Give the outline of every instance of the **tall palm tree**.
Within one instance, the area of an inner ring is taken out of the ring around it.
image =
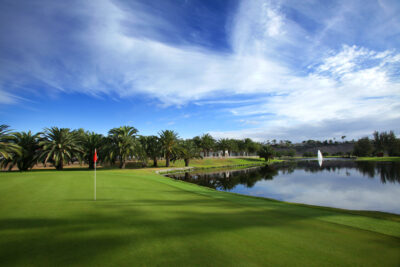
[[[162,149],[163,149],[161,141],[159,137],[155,136],[150,136],[144,137],[143,135],[142,140],[142,145],[148,157],[152,159],[153,161],[153,166],[157,168],[158,161],[157,163],[158,158],[162,156]]]
[[[11,168],[15,165],[17,165],[18,169],[22,171],[25,171],[32,168],[37,162],[39,158],[40,154],[41,148],[39,144],[41,136],[41,133],[32,134],[32,131],[26,132],[18,132],[13,134],[13,142],[20,147],[20,153],[13,156],[9,161],[9,167]]]
[[[72,132],[71,132],[69,128],[63,128],[54,127],[50,128],[46,128],[44,135],[44,140],[39,143],[43,148],[42,156],[45,164],[50,161],[54,164],[57,170],[62,170],[65,163],[72,161],[75,157],[79,157],[79,155],[82,151],[79,140],[78,136]]]
[[[145,136],[138,136],[137,140],[135,144],[135,151],[134,155],[136,159],[137,163],[140,163],[142,167],[147,167],[149,157],[147,151],[148,150],[147,137]]]
[[[226,150],[229,150],[230,146],[230,142],[229,139],[225,138],[224,138],[217,140],[217,145],[219,149],[220,149],[223,151],[223,155],[225,158],[226,154]]]
[[[159,133],[162,146],[165,154],[166,162],[166,167],[169,167],[170,163],[170,160],[173,153],[178,140],[178,134],[175,132],[171,130],[164,130]]]
[[[104,144],[102,150],[98,151],[99,156],[100,160],[107,162],[108,162],[112,165],[115,165],[118,159],[117,157],[118,151],[118,146],[110,136],[108,136],[104,138]]]
[[[111,142],[110,149],[110,154],[109,158],[113,158],[114,155],[118,159],[120,164],[119,167],[124,169],[126,165],[126,160],[131,156],[133,156],[135,152],[136,140],[136,135],[139,131],[137,129],[131,126],[122,126],[118,128],[114,128],[109,131],[109,138]]]
[[[18,154],[20,154],[20,147],[16,144],[13,141],[13,136],[10,130],[8,128],[10,127],[7,125],[0,125],[0,160],[2,164],[3,164],[11,159],[12,159],[13,155]]]
[[[211,135],[207,133],[208,134],[203,134],[200,139],[201,140],[201,144],[200,145],[203,150],[204,154],[204,156],[209,156],[209,152],[215,147],[215,140]]]
[[[228,147],[228,155],[231,156],[233,151],[237,152],[238,148],[237,145],[237,141],[234,139],[229,139],[228,142],[229,146]]]
[[[94,169],[94,153],[96,148],[98,152],[103,150],[104,143],[104,139],[103,135],[88,131],[87,133],[86,131],[82,137],[82,141],[83,159],[89,166],[89,169]]]
[[[245,154],[246,149],[246,145],[244,140],[236,140],[236,144],[238,151],[241,156],[244,156]]]
[[[253,153],[257,152],[260,148],[260,144],[256,142],[249,138],[245,138],[244,141],[244,147],[245,151],[247,154],[248,157],[249,153]]]
[[[187,139],[189,140],[181,140],[178,144],[176,151],[173,156],[172,159],[174,161],[178,159],[183,159],[185,163],[185,166],[188,167],[191,159],[198,158],[203,158],[200,154],[200,150],[196,145],[193,140]]]

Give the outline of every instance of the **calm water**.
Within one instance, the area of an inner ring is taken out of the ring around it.
[[[358,162],[350,160],[325,160],[321,168],[316,160],[300,160],[271,166],[257,167],[241,170],[227,170],[201,173],[191,172],[168,175],[171,177],[220,190],[255,196],[265,197],[292,202],[326,206],[349,209],[385,211],[400,214],[400,162]]]

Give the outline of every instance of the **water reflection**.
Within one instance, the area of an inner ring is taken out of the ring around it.
[[[239,170],[229,170],[214,172],[199,173],[195,173],[187,172],[183,174],[173,174],[168,176],[189,182],[194,183],[216,189],[227,190],[233,189],[236,185],[241,184],[246,186],[250,188],[254,186],[258,181],[263,180],[272,180],[278,173],[278,169],[274,166],[275,167],[265,166],[261,167],[251,168]]]
[[[361,162],[350,160],[326,160],[321,168],[317,161],[311,161],[299,160],[268,166],[257,167],[239,170],[228,170],[198,173],[199,172],[191,172],[169,175],[174,178],[220,190],[272,198],[287,201],[344,208],[353,209],[364,209],[386,211],[400,213],[400,205],[398,205],[400,198],[400,162]]]
[[[279,174],[292,174],[296,169],[311,173],[326,172],[337,172],[343,169],[347,170],[345,173],[347,177],[352,175],[347,169],[354,169],[361,173],[364,177],[373,178],[379,178],[382,183],[400,183],[400,162],[367,162],[348,160],[324,161],[324,166],[320,167],[317,161],[295,161],[282,163],[269,166],[256,167],[245,169],[238,169],[199,173],[195,172],[190,172],[168,175],[169,177],[194,183],[216,189],[229,190],[240,184],[244,185],[248,187],[253,187],[256,182],[262,180],[271,180]]]

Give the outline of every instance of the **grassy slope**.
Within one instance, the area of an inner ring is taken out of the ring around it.
[[[253,164],[260,164],[265,163],[265,159],[255,158],[206,158],[204,159],[194,159],[190,160],[190,164],[189,165],[193,167],[216,167],[236,165]],[[171,162],[170,167],[184,167],[185,165],[183,160],[177,160],[179,161]],[[164,167],[165,167],[165,161],[161,159],[158,163],[159,166]],[[152,161],[150,161],[148,166],[152,166]],[[276,160],[271,161],[274,162],[278,160]]]
[[[360,161],[400,161],[400,157],[358,157],[357,160]]]
[[[36,171],[25,173],[0,173],[0,262],[4,265],[67,265],[99,265],[118,266],[169,265],[173,266],[190,265],[237,265],[241,266],[274,265],[327,266],[348,265],[395,266],[399,264],[400,230],[399,216],[376,213],[370,214],[381,219],[365,216],[362,211],[355,215],[347,211],[291,204],[216,191],[156,175],[149,170],[103,170],[98,172],[98,202],[92,201],[93,185],[93,171]]]

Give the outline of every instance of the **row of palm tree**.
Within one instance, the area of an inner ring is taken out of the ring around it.
[[[82,129],[74,130],[56,127],[46,128],[41,132],[34,134],[30,131],[26,132],[12,132],[7,125],[0,125],[0,161],[1,167],[11,169],[15,166],[20,170],[26,171],[30,169],[36,164],[41,163],[46,165],[50,163],[58,170],[62,170],[65,164],[69,164],[74,162],[87,163],[90,169],[94,169],[94,151],[97,149],[101,163],[119,164],[119,168],[125,168],[128,160],[134,159],[146,166],[149,159],[153,160],[153,166],[157,166],[159,158],[164,158],[168,168],[171,161],[184,160],[185,166],[189,165],[191,159],[202,158],[201,152],[208,157],[211,151],[222,150],[225,157],[227,151],[229,155],[234,151],[243,155],[260,151],[261,145],[248,138],[243,140],[225,139],[216,140],[208,134],[185,140],[181,139],[175,131],[169,130],[161,131],[158,136],[139,136],[137,128],[130,126],[123,126],[111,129],[106,136]]]

